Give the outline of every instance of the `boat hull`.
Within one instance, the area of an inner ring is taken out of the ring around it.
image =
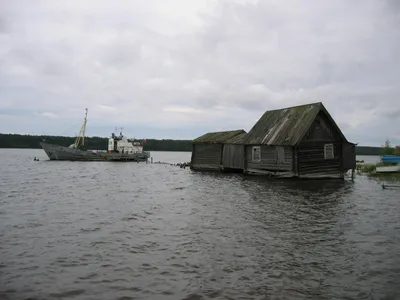
[[[149,152],[135,153],[118,153],[96,152],[71,148],[59,145],[44,143],[40,143],[40,145],[50,160],[71,161],[133,161],[137,162],[142,161],[148,161],[149,156],[150,156]]]
[[[396,165],[394,166],[390,166],[376,167],[376,172],[379,173],[400,173],[400,165]]]
[[[385,163],[400,163],[400,156],[398,155],[384,155],[381,157],[381,161]]]

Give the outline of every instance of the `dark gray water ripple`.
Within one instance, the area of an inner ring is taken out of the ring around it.
[[[7,159],[1,161],[0,184],[0,299],[272,299],[399,299],[400,273],[400,210],[398,193],[393,190],[383,190],[376,182],[358,176],[355,182],[268,180],[264,178],[193,172],[166,165],[47,162],[41,157],[41,162],[32,162],[33,156],[40,156],[41,152],[1,150]],[[190,154],[184,154],[175,161],[187,161]]]

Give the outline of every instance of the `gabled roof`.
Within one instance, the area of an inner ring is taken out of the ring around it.
[[[247,134],[244,130],[243,133],[241,133],[225,141],[225,144],[244,144],[244,141],[247,136]]]
[[[210,132],[203,135],[197,138],[192,141],[194,143],[224,143],[229,140],[236,137],[241,134],[246,133],[243,129],[239,130],[226,131],[214,132]]]
[[[299,142],[300,142],[312,124],[319,112],[323,111],[326,115],[328,119],[337,130],[344,141],[347,141],[343,134],[326,109],[321,102],[318,102],[299,106],[267,111],[262,115],[258,122],[254,125],[245,138],[244,143],[247,144],[294,146]]]

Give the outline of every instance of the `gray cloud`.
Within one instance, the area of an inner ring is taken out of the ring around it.
[[[400,11],[397,1],[344,1],[271,1],[230,0],[188,1],[183,0],[138,2],[124,1],[113,3],[101,0],[84,2],[43,0],[30,7],[23,1],[2,2],[0,13],[0,84],[0,131],[24,131],[24,126],[34,132],[44,131],[47,124],[51,124],[53,130],[63,130],[82,118],[84,108],[89,107],[90,126],[113,129],[115,125],[138,128],[153,136],[166,129],[189,128],[186,138],[193,138],[203,130],[216,130],[227,127],[249,129],[265,110],[317,101],[324,103],[350,140],[379,145],[384,134],[400,145],[398,128],[400,61]],[[14,110],[32,108],[31,117],[4,114],[4,109]]]

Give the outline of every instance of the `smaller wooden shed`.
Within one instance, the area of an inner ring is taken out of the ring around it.
[[[211,170],[218,171],[243,170],[244,162],[244,147],[243,142],[246,132],[242,129],[238,130],[214,132],[210,132],[197,138],[192,141],[192,146],[191,169],[196,170]]]

